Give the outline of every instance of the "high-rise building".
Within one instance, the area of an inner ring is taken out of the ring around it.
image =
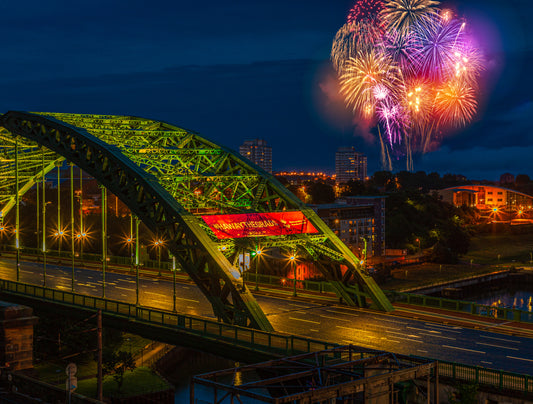
[[[267,172],[272,173],[272,148],[266,144],[266,141],[261,139],[255,139],[253,140],[246,140],[239,148],[239,153],[243,156],[250,160],[257,165]]]
[[[336,182],[337,184],[346,183],[352,180],[365,180],[367,175],[367,157],[362,153],[356,152],[354,147],[342,147],[337,150],[335,160]]]

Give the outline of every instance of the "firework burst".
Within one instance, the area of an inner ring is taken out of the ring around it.
[[[379,25],[379,13],[383,10],[384,6],[383,1],[379,0],[361,0],[356,3],[349,12],[347,19],[348,23],[370,22],[374,22],[378,21]]]
[[[414,27],[423,26],[430,24],[433,17],[437,15],[437,9],[438,1],[430,0],[390,0],[385,3],[384,8],[380,14],[387,27],[387,31],[396,31],[403,35],[408,35]]]
[[[443,80],[451,74],[455,74],[455,63],[456,55],[459,50],[464,26],[459,20],[453,20],[443,23],[442,18],[434,18],[432,23],[424,29],[419,29],[416,34],[416,41],[421,45],[415,56],[418,71],[426,77],[433,80]]]
[[[385,55],[376,51],[365,52],[361,51],[356,58],[350,58],[346,63],[343,75],[340,77],[341,85],[341,91],[345,97],[347,104],[352,106],[354,110],[365,116],[372,112],[375,105],[374,87],[381,85],[389,89],[393,88],[398,79],[394,72],[397,71],[389,58]]]
[[[340,90],[346,102],[356,114],[375,123],[382,148],[381,157],[384,168],[391,169],[391,156],[397,158],[404,153],[408,169],[412,169],[412,152],[426,152],[435,146],[446,129],[464,126],[474,118],[477,107],[478,80],[483,69],[483,56],[466,32],[466,22],[456,17],[452,11],[438,8],[439,1],[434,0],[358,0],[350,11],[346,24],[338,31],[332,46],[331,58],[340,80]]]
[[[476,95],[474,89],[468,85],[464,80],[453,80],[445,83],[439,89],[435,97],[435,110],[439,118],[439,122],[444,125],[455,127],[463,126],[473,118],[477,107]]]

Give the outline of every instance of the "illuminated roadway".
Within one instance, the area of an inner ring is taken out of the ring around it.
[[[531,339],[453,326],[396,317],[392,315],[369,311],[328,303],[318,303],[256,294],[256,298],[269,320],[277,331],[342,344],[351,344],[403,354],[409,354],[481,366],[513,372],[530,374],[533,366],[533,344]],[[171,281],[140,277],[140,305],[172,310],[173,285]],[[211,305],[194,284],[177,283],[176,302],[178,312],[186,314],[213,318]],[[106,298],[135,303],[135,275],[106,272]],[[75,292],[88,295],[101,296],[101,272],[91,269],[75,268]],[[47,287],[71,291],[71,266],[60,267],[48,264],[47,269]],[[42,285],[42,264],[21,262],[20,282]],[[12,280],[16,279],[14,260],[2,258],[0,262],[0,278]]]

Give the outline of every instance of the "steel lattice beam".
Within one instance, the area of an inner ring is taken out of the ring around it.
[[[389,311],[393,307],[369,275],[363,271],[358,260],[351,252],[311,209],[307,207],[272,176],[239,155],[192,132],[161,122],[142,118],[118,116],[42,113],[46,118],[39,118],[36,114],[9,112],[2,118],[6,122],[16,118],[28,123],[25,131],[38,130],[54,131],[58,124],[63,130],[70,129],[75,132],[63,144],[51,149],[77,164],[107,186],[105,173],[94,166],[95,161],[94,147],[107,148],[150,183],[157,183],[157,189],[168,203],[177,209],[173,214],[179,216],[180,227],[173,236],[180,238],[178,250],[187,252],[184,264],[191,265],[191,276],[211,301],[217,315],[226,310],[235,314],[220,315],[227,321],[237,321],[242,316],[239,286],[228,287],[236,281],[230,274],[235,270],[230,264],[241,251],[259,244],[263,248],[276,247],[297,249],[299,257],[313,259],[326,279],[333,284],[338,295],[351,305],[366,306],[368,300],[378,309]],[[230,251],[225,251],[226,259],[218,250],[220,243],[209,229],[191,212],[228,213],[269,212],[300,209],[319,232],[317,236],[301,235],[286,236],[282,239],[269,237],[233,240]],[[85,166],[71,159],[72,147],[90,147],[77,137],[90,139],[96,144],[87,151]],[[148,227],[160,233],[169,212],[159,212],[154,224]],[[137,182],[129,178],[119,184],[134,188],[137,199],[146,191],[138,189]],[[136,213],[135,202],[124,199],[128,194],[108,186]],[[214,267],[222,268],[228,279],[219,279]],[[250,311],[256,311],[254,300]]]

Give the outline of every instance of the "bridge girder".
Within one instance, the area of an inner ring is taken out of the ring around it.
[[[228,322],[269,330],[271,326],[253,297],[239,279],[238,271],[230,263],[242,250],[260,244],[263,248],[273,247],[297,249],[300,256],[314,259],[325,278],[333,284],[339,296],[351,305],[366,306],[367,299],[378,309],[389,311],[393,307],[369,275],[363,271],[358,260],[317,215],[284,187],[272,176],[237,154],[190,131],[162,122],[142,118],[117,116],[50,113],[28,113],[11,111],[1,117],[0,124],[13,134],[37,143],[65,158],[93,176],[116,195],[153,231],[165,237],[169,250],[210,301],[217,316]],[[303,235],[287,236],[282,240],[266,237],[236,240],[224,255],[220,250],[221,243],[198,216],[199,214],[271,212],[300,209],[319,232],[317,236]],[[342,275],[341,265],[348,269]]]

